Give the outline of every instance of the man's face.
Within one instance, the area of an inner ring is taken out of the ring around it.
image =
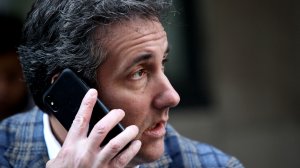
[[[109,29],[108,39],[104,45],[108,52],[107,58],[103,64],[99,67],[97,75],[99,86],[98,90],[100,99],[111,109],[124,109],[126,116],[121,122],[124,126],[135,125],[139,126],[139,133],[137,139],[142,140],[142,147],[136,159],[146,162],[157,160],[163,154],[164,148],[164,143],[165,127],[168,120],[168,116],[169,108],[175,106],[179,103],[180,99],[179,95],[174,89],[167,78],[164,73],[164,64],[167,58],[168,50],[168,43],[166,33],[159,22],[148,20],[137,19],[117,24],[111,25]]]

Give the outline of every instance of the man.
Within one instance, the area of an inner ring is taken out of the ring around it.
[[[243,167],[235,158],[225,154],[211,146],[193,141],[180,136],[171,126],[167,124],[169,109],[176,106],[179,102],[179,96],[170,83],[164,73],[164,64],[167,59],[169,50],[166,33],[160,21],[161,12],[169,8],[171,2],[160,0],[38,0],[34,5],[25,24],[24,41],[19,50],[26,78],[36,103],[38,107],[28,113],[16,116],[2,122],[0,126],[0,163],[5,166],[22,167],[89,167],[215,167]],[[45,91],[57,78],[61,71],[66,68],[70,68],[75,72],[90,86],[94,88],[88,92],[83,100],[71,127],[68,132],[64,129],[53,115],[47,111],[42,102],[42,96]],[[103,101],[110,109],[114,109],[96,124],[88,136],[87,133],[91,112],[97,97]],[[109,130],[119,122],[127,128],[103,147],[99,147]]]
[[[18,59],[17,48],[21,36],[22,24],[21,20],[15,17],[4,14],[0,14],[0,20],[1,24],[0,29],[0,120],[17,113],[25,111],[32,107],[30,96],[25,82],[24,82],[22,69],[20,63]]]

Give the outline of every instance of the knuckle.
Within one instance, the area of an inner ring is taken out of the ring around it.
[[[81,115],[76,115],[75,119],[73,120],[73,124],[77,125],[79,127],[84,127],[87,123],[87,118],[85,116]]]
[[[76,159],[75,160],[75,167],[88,167],[90,163],[90,161],[88,157],[80,157]]]
[[[87,108],[92,108],[95,101],[95,100],[88,98],[90,99],[86,98],[84,100],[83,98],[82,105]]]
[[[85,150],[80,152],[74,153],[73,152],[74,160],[74,167],[91,167],[91,165],[93,162],[93,157],[94,159],[92,152],[88,151],[89,150]]]
[[[102,124],[97,124],[94,126],[95,128],[94,127],[96,134],[101,135],[102,135],[108,132],[109,131],[107,127],[108,126],[106,126]]]
[[[111,140],[109,143],[110,147],[110,149],[113,153],[117,153],[121,150],[122,146],[121,143],[115,140]]]
[[[115,158],[115,163],[116,167],[122,167],[127,166],[125,165],[129,162],[129,158],[125,155],[119,155],[119,156]]]
[[[63,148],[62,148],[58,154],[58,157],[61,158],[65,158],[70,154],[72,154],[73,150],[71,148],[65,147]]]

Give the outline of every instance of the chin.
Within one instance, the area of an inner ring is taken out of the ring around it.
[[[137,155],[134,160],[139,164],[143,163],[147,163],[152,162],[158,160],[162,155],[163,157],[164,151],[164,142],[163,137],[161,140],[151,141],[147,141],[143,143],[141,149]]]

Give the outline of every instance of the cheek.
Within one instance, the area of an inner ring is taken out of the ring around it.
[[[134,124],[140,127],[144,123],[148,116],[148,114],[150,110],[151,99],[146,96],[148,94],[139,94],[123,89],[111,89],[107,88],[107,89],[103,91],[99,90],[99,96],[100,98],[106,106],[110,109],[121,109],[125,111],[125,117],[122,121],[123,126],[128,126]]]

